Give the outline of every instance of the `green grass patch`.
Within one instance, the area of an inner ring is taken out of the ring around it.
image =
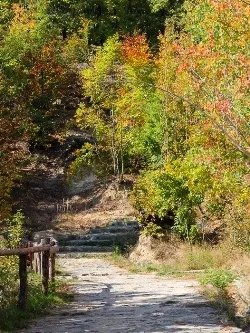
[[[145,267],[146,271],[149,272],[156,272],[158,270],[156,266],[150,265],[149,265]]]
[[[30,320],[48,313],[51,308],[57,305],[61,305],[72,300],[73,296],[70,292],[68,287],[64,282],[56,280],[55,285],[55,291],[53,291],[52,285],[50,285],[49,292],[47,296],[43,295],[41,289],[41,277],[35,274],[30,273],[28,277],[29,282],[29,288],[28,299],[26,307],[24,310],[19,310],[17,307],[17,299],[14,303],[3,309],[0,309],[0,332],[4,333],[7,332],[13,332],[18,329],[26,327],[29,321]]]
[[[194,251],[189,251],[187,252],[184,260],[186,261],[186,268],[189,270],[197,270],[208,269],[215,266],[216,264],[214,258],[214,256],[210,249],[206,248],[200,248],[198,251],[197,249]]]
[[[206,285],[208,284],[212,285],[212,286],[220,289],[224,289],[230,285],[237,277],[237,275],[232,273],[231,271],[223,269],[211,269],[200,275],[199,280],[202,285]]]

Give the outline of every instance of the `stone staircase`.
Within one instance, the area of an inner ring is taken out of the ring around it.
[[[55,231],[49,230],[35,233],[33,239],[38,242],[41,238],[48,237],[53,237],[58,240],[60,253],[79,253],[83,254],[100,253],[110,253],[116,250],[121,251],[125,251],[136,244],[139,238],[139,225],[137,221],[133,220],[124,220],[123,219],[110,221],[106,227],[95,227],[84,233],[60,233]]]

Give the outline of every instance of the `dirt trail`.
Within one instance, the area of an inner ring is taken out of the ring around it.
[[[28,333],[50,333],[54,332],[63,333],[71,332],[78,333],[82,332],[101,333],[176,333],[180,332],[187,333],[243,332],[239,329],[225,324],[222,319],[206,302],[198,293],[198,285],[196,281],[172,279],[143,274],[131,274],[101,259],[87,258],[60,258],[59,262],[64,271],[72,281],[75,292],[75,298],[73,302],[59,309],[49,316],[40,320],[30,328],[20,331]]]

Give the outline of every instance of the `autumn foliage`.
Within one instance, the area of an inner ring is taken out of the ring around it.
[[[131,36],[125,36],[123,41],[122,44],[121,53],[122,57],[124,57],[125,61],[129,62],[134,65],[139,65],[144,63],[148,63],[152,58],[152,54],[149,47],[148,41],[145,34],[137,34],[139,35]]]
[[[44,0],[39,8],[32,2],[27,7],[7,1],[0,4],[3,15],[0,21],[0,60],[1,64],[0,81],[1,107],[0,111],[1,175],[0,194],[8,207],[7,198],[11,196],[11,190],[21,176],[24,163],[28,163],[27,154],[29,145],[41,144],[45,147],[50,144],[50,139],[66,131],[66,124],[74,124],[91,135],[93,142],[85,145],[75,153],[75,158],[69,170],[71,175],[82,169],[83,165],[93,166],[100,177],[115,174],[122,181],[124,173],[134,173],[138,180],[131,198],[134,205],[148,217],[171,221],[171,230],[192,241],[217,228],[234,237],[234,241],[249,246],[250,218],[249,210],[250,106],[249,98],[250,82],[250,11],[248,2],[240,0],[187,0],[174,12],[165,12],[171,5],[161,1],[137,2],[126,8],[120,3],[100,2],[98,6],[93,2],[64,1],[61,5],[55,0]],[[167,17],[165,29],[159,36],[157,45],[155,37],[155,26],[144,27],[148,21],[152,23],[154,14],[162,23]],[[70,98],[76,89],[80,97],[77,101]],[[8,209],[2,209],[2,216],[6,216]],[[141,20],[137,22],[138,12]]]
[[[248,202],[249,184],[246,180],[249,173],[250,140],[249,118],[250,114],[249,93],[249,37],[250,26],[249,3],[242,1],[198,1],[186,1],[184,5],[185,14],[181,17],[180,32],[176,31],[176,25],[169,23],[164,34],[161,38],[160,54],[157,60],[156,84],[162,97],[166,125],[163,146],[165,162],[159,176],[153,171],[145,174],[143,179],[148,182],[151,178],[155,192],[151,195],[149,186],[142,193],[143,184],[136,189],[134,201],[138,206],[142,205],[151,214],[155,212],[162,217],[174,210],[176,214],[175,229],[190,239],[195,236],[195,231],[204,232],[222,225],[234,238],[234,242],[248,244],[249,221]],[[164,190],[168,186],[162,187],[164,176],[172,185],[172,194],[168,192],[166,200],[161,203]],[[182,194],[177,191],[182,185],[186,190]],[[149,206],[148,197],[154,197]],[[190,226],[195,222],[196,231]],[[175,192],[176,180],[179,182]]]

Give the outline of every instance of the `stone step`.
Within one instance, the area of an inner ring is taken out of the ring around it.
[[[114,248],[113,246],[59,246],[59,253],[74,252],[79,252],[83,253],[88,252],[88,253],[91,252],[95,253],[100,252],[111,252],[115,249]]]
[[[136,235],[132,234],[133,235],[128,235],[121,237],[122,236],[116,237],[110,237],[105,239],[100,238],[96,239],[81,239],[83,238],[72,240],[63,240],[58,244],[66,245],[70,245],[79,246],[84,245],[111,246],[118,243],[124,243],[135,244],[138,240],[139,236],[135,234]]]
[[[105,227],[97,227],[90,229],[87,233],[82,230],[82,233],[71,234],[70,232],[59,232],[51,230],[46,230],[39,232],[33,234],[34,240],[38,241],[42,238],[48,237],[54,237],[58,241],[59,247],[59,251],[62,253],[76,252],[87,253],[91,253],[112,252],[116,245],[121,248],[125,248],[130,245],[135,245],[138,240],[139,236],[139,224],[135,221],[113,220]]]
[[[87,233],[83,234],[71,234],[57,235],[57,239],[60,243],[61,240],[68,241],[80,239],[107,239],[111,239],[114,237],[126,237],[132,234],[139,234],[139,229],[135,229],[134,227],[130,228],[122,227],[107,227],[105,228],[97,228],[89,230]]]
[[[84,257],[93,258],[106,258],[112,256],[113,252],[109,251],[105,252],[80,252],[77,251],[73,252],[62,252],[57,254],[57,257],[62,258],[80,258]]]
[[[115,226],[107,226],[109,227],[101,228],[95,228],[90,230],[89,233],[92,234],[96,234],[105,232],[106,233],[113,233],[128,232],[135,231],[139,230],[139,227],[133,226],[129,227],[125,226],[119,226],[121,227]]]
[[[38,242],[43,238],[49,237],[53,237],[59,241],[62,239],[66,239],[71,240],[81,238],[86,236],[86,238],[91,238],[92,236],[90,235],[106,234],[104,235],[111,234],[117,234],[139,232],[139,226],[138,222],[134,221],[128,221],[128,222],[121,220],[114,220],[109,223],[106,227],[97,227],[89,230],[87,233],[83,231],[79,233],[75,234],[70,233],[69,231],[64,232],[52,230],[46,230],[35,232],[33,233],[32,237],[34,241],[38,241]]]
[[[82,235],[70,235],[66,237],[61,238],[60,237],[59,242],[60,240],[69,242],[74,241],[94,240],[98,241],[99,240],[108,240],[113,241],[119,239],[136,238],[138,238],[139,233],[136,231],[128,232],[115,233],[115,234],[103,232],[104,233],[90,234],[89,233]]]
[[[85,240],[79,239],[77,240],[73,240],[67,241],[63,243],[62,244],[66,246],[100,246],[111,246],[115,243],[111,240]],[[60,247],[60,242],[59,245]]]
[[[135,220],[130,221],[132,220],[125,221],[123,220],[114,220],[109,222],[108,226],[113,226],[120,227],[124,226],[129,228],[131,227],[138,228],[139,226],[138,222]]]

